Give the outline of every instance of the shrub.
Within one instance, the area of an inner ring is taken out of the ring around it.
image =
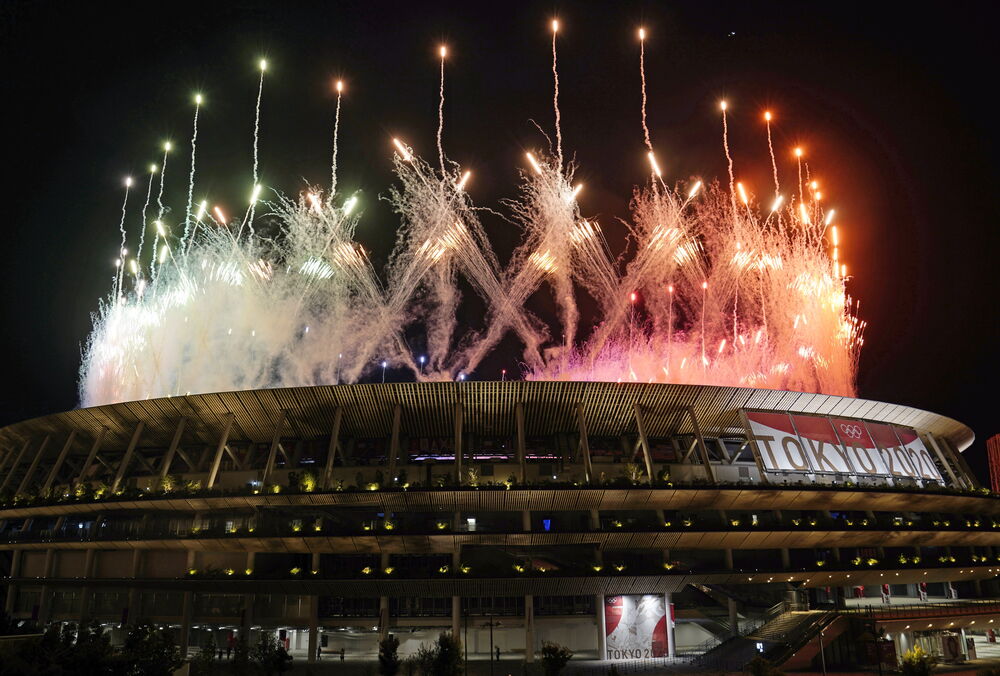
[[[564,668],[573,655],[572,651],[566,647],[552,642],[544,642],[541,651],[541,658],[545,676],[558,676]]]
[[[915,646],[914,648],[904,653],[902,657],[901,666],[901,672],[903,676],[929,676],[933,670],[936,664],[936,658],[931,654],[925,651],[919,646]]]

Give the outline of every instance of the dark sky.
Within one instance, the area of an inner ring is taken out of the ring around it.
[[[561,18],[560,61],[564,146],[579,160],[584,213],[597,215],[616,251],[623,245],[623,230],[613,219],[626,216],[631,187],[646,178],[639,118],[636,27],[648,28],[649,117],[657,153],[671,179],[725,175],[717,101],[728,98],[737,171],[751,185],[766,185],[768,162],[760,115],[768,107],[776,113],[775,138],[788,177],[794,169],[787,150],[801,143],[837,212],[846,242],[842,248],[868,328],[859,381],[860,396],[922,407],[961,419],[977,432],[972,464],[984,472],[983,441],[996,431],[998,244],[997,110],[989,105],[997,78],[995,20],[990,3],[957,3],[931,13],[893,3],[441,3],[317,2],[17,3],[0,3],[0,70],[5,265],[0,266],[0,353],[7,355],[0,382],[0,424],[76,406],[79,356],[98,297],[107,292],[116,245],[121,178],[157,160],[156,147],[168,138],[181,146],[168,177],[167,203],[183,209],[192,92],[204,91],[197,189],[221,203],[243,201],[249,189],[252,108],[260,55],[272,63],[264,93],[260,154],[263,182],[288,193],[328,176],[334,77],[346,79],[341,160],[341,187],[361,189],[365,212],[358,239],[384,257],[396,223],[386,204],[376,199],[391,185],[389,136],[400,135],[424,155],[433,156],[436,119],[436,46],[443,41],[450,47],[445,142],[450,157],[476,171],[469,191],[481,206],[514,195],[524,150],[544,144],[530,120],[552,129],[548,20]],[[501,219],[484,219],[501,257],[516,243],[517,231]],[[508,340],[477,377],[516,362],[517,347]]]

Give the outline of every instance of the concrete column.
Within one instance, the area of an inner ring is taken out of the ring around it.
[[[534,618],[533,595],[525,595],[525,663],[534,663],[535,642],[534,629]]]
[[[672,615],[672,595],[668,592],[664,594],[666,625],[667,642],[668,652],[668,657],[672,658],[676,656],[675,635],[674,621]]]
[[[318,620],[318,596],[314,594],[309,596],[309,626],[307,662],[312,663],[316,661],[317,649],[319,643]],[[311,570],[319,570],[320,564],[320,554],[313,553],[311,559]]]
[[[250,628],[252,624],[253,610],[255,599],[255,594],[244,594],[244,611],[241,620],[240,636],[249,642],[250,638]],[[255,552],[248,552],[246,560],[246,569],[253,570],[255,563]]]
[[[731,632],[732,636],[739,636],[739,632],[738,617],[736,601],[732,598],[728,598],[728,617],[731,628]]]
[[[726,570],[732,570],[735,568],[734,563],[733,549],[724,549],[725,562]]]
[[[137,611],[139,589],[131,585],[128,589],[128,596],[127,605],[129,622],[134,624],[139,614]],[[140,576],[140,572],[143,554],[143,550],[137,548],[133,550],[130,573],[130,578],[134,580]]]
[[[522,518],[522,532],[531,532],[531,512],[526,510],[521,512]]]
[[[461,616],[461,603],[462,597],[456,595],[452,597],[452,634],[458,640],[461,636],[460,632]],[[452,554],[452,571],[458,571],[461,563],[460,549],[456,549]]]
[[[9,582],[7,586],[7,591],[5,601],[5,612],[10,616],[13,612],[18,589],[18,585],[13,582]],[[21,559],[22,555],[22,550],[13,550],[12,555],[10,578],[14,579],[20,576]]]
[[[606,626],[605,599],[602,593],[595,596],[595,616],[597,628],[597,660],[603,660],[607,659]]]
[[[389,598],[386,596],[381,596],[379,600],[379,641],[383,640],[388,636],[389,630]],[[389,553],[382,552],[380,560],[380,567],[384,570],[389,564]]]
[[[83,626],[90,620],[90,601],[92,594],[92,586],[88,583],[81,585],[81,603],[79,611],[79,625]],[[93,549],[86,549],[83,574],[84,579],[90,579],[93,575],[94,562],[97,550]]]
[[[38,622],[43,626],[48,623],[50,617],[51,603],[51,587],[47,584],[43,583],[40,594]],[[45,554],[45,558],[43,570],[43,576],[45,580],[51,577],[56,554],[56,550],[52,549],[48,549]]]
[[[787,548],[783,548],[780,550],[781,556],[781,560],[783,568],[787,571],[791,567],[790,558],[790,550]]]
[[[180,655],[186,659],[188,654],[190,634],[193,611],[193,592],[186,590],[183,594],[180,632],[179,647]]]

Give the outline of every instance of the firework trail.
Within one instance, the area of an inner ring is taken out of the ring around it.
[[[772,141],[771,127],[772,113],[769,111],[765,111],[764,116],[766,127],[766,132],[775,188],[775,197],[777,197],[780,193],[777,164]]]
[[[253,233],[253,223],[257,199],[260,192],[258,169],[258,158],[259,136],[260,116],[264,76],[267,69],[267,62],[264,58],[259,63],[260,76],[255,108],[253,140],[253,161],[252,176],[253,194],[244,220],[240,228],[241,233],[244,226],[248,226],[249,230]]]
[[[640,65],[641,87],[641,120],[645,144],[652,160],[653,150],[649,130],[647,124],[647,94],[645,64],[645,44],[646,32],[644,28],[640,28],[638,33],[640,44]]]
[[[156,254],[159,241],[161,236],[162,220],[165,210],[163,200],[165,176],[167,165],[167,157],[172,148],[172,144],[169,141],[164,143],[164,151],[159,174],[160,178],[157,200],[157,218],[155,222],[157,226],[153,244],[153,256],[150,267],[151,273],[151,277],[155,277],[156,269]]]
[[[339,79],[336,83],[337,98],[334,125],[332,158],[331,165],[331,177],[330,200],[336,194],[337,180],[337,166],[338,150],[341,102],[343,87],[343,82]]]
[[[153,164],[150,167],[146,198],[141,213],[140,238],[136,256],[137,260],[141,255],[144,245],[145,235],[147,223],[147,212],[151,203],[152,193],[152,184],[158,170],[157,165]]]
[[[444,98],[445,94],[444,90],[445,80],[445,60],[447,53],[447,48],[442,45],[439,50],[440,58],[440,73],[437,134],[436,136],[439,159],[439,164],[441,172],[445,172],[445,161],[442,138],[443,138],[444,118]]]
[[[558,101],[559,97],[559,80],[557,66],[557,45],[556,41],[559,28],[559,21],[554,19],[551,24],[552,32],[552,55],[553,95],[554,122],[556,137],[556,156],[560,171],[563,166],[562,140],[561,129],[561,118],[559,105]]]
[[[181,250],[190,234],[189,230],[190,224],[191,211],[193,204],[193,190],[195,178],[195,172],[196,146],[198,131],[198,121],[199,113],[203,98],[201,94],[196,94],[194,99],[195,103],[195,109],[193,121],[193,128],[191,144],[191,156],[188,191],[185,213],[184,229],[181,241]]]
[[[124,182],[125,186],[125,193],[122,204],[121,211],[121,217],[119,225],[119,229],[121,236],[121,241],[119,249],[119,259],[121,263],[119,266],[118,273],[115,277],[116,283],[114,290],[114,294],[116,298],[120,295],[125,258],[127,251],[125,247],[126,241],[126,232],[125,228],[126,210],[130,191],[132,184],[132,177],[127,177]]]

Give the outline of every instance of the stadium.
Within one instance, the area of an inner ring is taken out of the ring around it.
[[[901,405],[824,394],[695,385],[545,381],[465,382],[336,385],[177,396],[78,409],[12,424],[0,430],[0,567],[7,568],[5,610],[15,618],[45,622],[99,621],[114,630],[141,619],[172,628],[183,650],[274,630],[301,659],[373,658],[380,638],[392,632],[405,656],[446,630],[460,637],[468,658],[533,661],[544,641],[566,645],[582,660],[684,660],[710,667],[740,666],[757,653],[790,669],[834,664],[890,664],[916,644],[953,659],[968,653],[966,632],[989,630],[1000,615],[1000,602],[989,602],[1000,565],[1000,501],[980,486],[962,457],[974,433],[954,419]]]

